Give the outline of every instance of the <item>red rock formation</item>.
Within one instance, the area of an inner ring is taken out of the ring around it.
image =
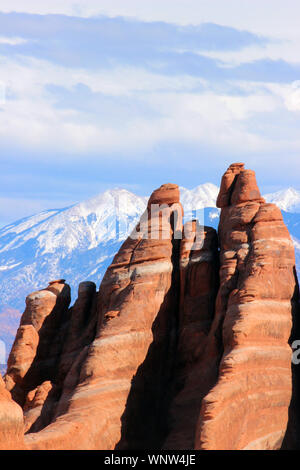
[[[21,312],[17,310],[6,305],[3,305],[0,311],[0,326],[1,338],[5,343],[9,344],[11,341],[11,339],[14,340],[16,332],[20,322]]]
[[[23,406],[26,400],[27,393],[39,385],[45,380],[51,379],[55,376],[57,363],[61,354],[62,345],[61,336],[56,333],[62,329],[68,310],[70,299],[70,287],[64,283],[64,280],[57,280],[50,283],[48,288],[31,294],[26,298],[26,308],[24,313],[21,318],[20,326],[17,332],[15,341],[8,359],[8,365],[5,380],[7,389],[11,392],[12,396],[16,402]]]
[[[0,374],[0,450],[11,450],[15,449],[19,450],[24,448],[23,433],[23,415],[22,410],[11,398],[10,393],[6,389],[2,378]]]
[[[96,287],[94,283],[86,282],[79,284],[78,299],[72,308],[68,310],[70,299],[70,287],[62,280],[50,282],[47,289],[29,295],[26,300],[26,309],[21,319],[21,324],[18,330],[15,342],[9,357],[7,373],[5,377],[7,389],[11,391],[14,398],[24,408],[25,432],[36,432],[47,426],[64,407],[68,388],[63,389],[65,378],[83,349],[94,339],[96,330]]]
[[[275,205],[265,203],[258,190],[254,173],[234,164],[224,175],[218,202],[222,209],[219,232],[221,251],[220,288],[216,305],[216,313],[209,340],[205,362],[210,356],[213,371],[208,393],[203,399],[195,442],[196,449],[280,449],[286,430],[292,390],[291,373],[291,350],[288,344],[292,323],[293,296],[296,286],[294,271],[295,262],[293,245],[279,209]]]
[[[218,204],[222,209],[219,232],[220,256],[220,273],[217,235],[213,229],[200,227],[195,221],[186,224],[183,240],[179,239],[182,232],[182,215],[178,185],[163,185],[151,195],[145,215],[136,229],[123,244],[104,277],[98,294],[93,283],[82,283],[79,287],[78,300],[69,310],[70,292],[63,280],[55,281],[46,289],[30,295],[9,359],[5,381],[15,400],[22,405],[25,419],[25,443],[28,449],[211,449],[280,448],[287,426],[292,389],[291,380],[291,350],[288,343],[297,288],[294,270],[294,249],[280,212],[274,205],[268,204],[261,198],[253,171],[245,170],[243,164],[233,164],[223,176]],[[294,437],[296,433],[294,423],[289,434]],[[0,446],[4,437],[0,425]],[[9,395],[6,391],[5,399],[9,404]]]
[[[49,394],[53,388],[53,384],[49,381],[45,381],[33,390],[29,391],[26,397],[26,401],[23,407],[24,417],[24,432],[27,433],[28,431],[35,432],[44,427],[48,424],[49,420],[48,416],[51,414],[51,409],[53,405],[53,400],[49,402]]]
[[[218,289],[218,271],[219,263],[217,234],[213,228],[199,226],[197,221],[186,223],[180,251],[180,299],[178,333],[178,343],[176,357],[176,366],[174,370],[173,391],[174,398],[171,406],[169,420],[169,432],[164,445],[164,449],[194,449],[195,430],[200,410],[202,395],[202,385],[201,368],[199,368],[199,361],[203,355],[214,316],[216,294]]]
[[[177,185],[167,184],[155,191],[150,199],[148,209],[149,222],[140,224],[142,231],[126,241],[114,259],[102,282],[97,303],[97,326],[78,350],[78,338],[81,334],[83,323],[89,329],[91,322],[84,312],[91,299],[90,292],[79,291],[79,300],[71,310],[64,335],[60,334],[65,344],[58,363],[56,376],[51,378],[44,376],[29,392],[25,403],[26,429],[31,429],[25,440],[29,449],[99,449],[160,447],[164,434],[165,416],[167,408],[166,383],[170,380],[172,356],[176,342],[176,326],[178,305],[179,259],[179,241],[172,236],[174,228],[181,230],[180,221],[182,209],[179,203],[179,191]],[[41,429],[47,423],[42,416],[46,402],[50,406],[51,424]],[[151,214],[152,204],[165,204],[165,222],[157,206]],[[12,377],[11,360],[7,376]],[[16,355],[16,347],[13,347],[12,356]],[[91,310],[91,304],[86,310]]]

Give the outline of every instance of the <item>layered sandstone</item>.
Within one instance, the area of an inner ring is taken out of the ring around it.
[[[91,292],[85,291],[85,298],[79,295],[80,304],[76,303],[69,313],[64,332],[58,331],[58,335],[65,345],[60,354],[55,377],[41,377],[40,383],[27,393],[24,409],[27,422],[26,429],[30,431],[25,438],[28,449],[67,449],[160,448],[165,431],[166,413],[168,400],[167,385],[171,378],[173,356],[176,344],[176,329],[178,309],[179,263],[179,242],[174,234],[181,232],[182,207],[179,202],[179,190],[177,185],[167,184],[155,191],[150,199],[147,211],[136,231],[126,240],[103,279],[96,302],[90,302]],[[93,331],[77,349],[76,343],[82,334],[83,325]],[[94,311],[96,319],[91,329],[90,310]],[[11,364],[8,370],[8,377],[12,377]],[[89,302],[89,308],[83,307]]]
[[[70,289],[63,279],[50,282],[47,288],[29,295],[26,300],[26,309],[21,319],[20,325],[8,361],[7,373],[5,377],[6,387],[11,393],[14,400],[23,407],[24,415],[24,432],[36,433],[48,425],[66,404],[66,395],[71,392],[65,384],[65,378],[84,349],[95,337],[97,320],[96,315],[96,287],[94,283],[84,282],[79,285],[78,298],[73,307],[69,310],[70,296]]]
[[[0,374],[0,450],[7,450],[20,449],[24,448],[23,431],[23,415],[21,407],[14,402],[11,397],[9,392],[5,389],[5,385]]]
[[[168,184],[159,187],[150,197],[146,211],[137,227],[123,244],[106,273],[98,291],[92,282],[80,283],[77,302],[69,309],[70,291],[64,280],[52,281],[47,288],[27,296],[25,311],[9,359],[5,383],[15,401],[23,407],[25,443],[28,449],[278,449],[286,433],[285,446],[294,446],[297,439],[296,399],[292,404],[291,349],[288,343],[294,319],[293,337],[297,339],[296,317],[298,288],[295,272],[294,249],[280,212],[274,205],[268,204],[261,198],[254,173],[239,163],[230,166],[222,180],[218,203],[222,210],[218,237],[215,231],[194,221],[183,224],[178,185]],[[12,448],[20,446],[20,409],[0,382],[0,396],[4,395],[17,417],[8,424],[6,432],[10,434],[13,425],[17,430],[17,439],[9,441]],[[4,437],[0,428],[0,446],[5,446]]]
[[[61,333],[67,316],[70,299],[70,290],[69,286],[65,284],[64,280],[58,280],[50,283],[47,288],[29,295],[26,299],[26,308],[21,318],[20,326],[17,332],[15,341],[12,347],[8,360],[7,372],[5,377],[6,387],[11,393],[14,400],[22,406],[24,406],[28,392],[38,386],[45,380],[54,380],[56,373],[57,365],[61,355],[63,344]]]
[[[296,300],[294,296],[296,288],[294,249],[293,244],[278,208],[262,200],[257,186],[254,172],[244,169],[243,165],[232,165],[225,174],[222,183],[218,203],[222,209],[219,229],[220,255],[220,287],[216,304],[215,320],[212,327],[209,350],[214,359],[215,383],[203,399],[197,429],[195,444],[196,449],[280,449],[287,428],[289,407],[292,394],[291,359],[291,349],[288,343],[292,326],[292,315]]]
[[[219,263],[217,234],[213,228],[200,226],[198,221],[193,221],[185,224],[180,251],[180,290],[179,309],[178,338],[172,388],[173,396],[169,414],[167,437],[163,445],[164,449],[194,449],[195,431],[203,394],[202,390],[203,386],[202,368],[198,364],[203,356],[208,340],[215,309],[215,302],[218,289],[218,275]]]

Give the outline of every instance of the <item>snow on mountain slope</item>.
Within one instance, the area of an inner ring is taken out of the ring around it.
[[[128,231],[132,229],[146,205],[146,199],[135,195],[123,189],[109,190],[85,202],[61,210],[45,211],[39,214],[23,219],[0,229],[0,281],[3,286],[0,304],[10,304],[17,294],[18,300],[14,301],[14,306],[21,308],[25,302],[20,291],[26,288],[26,292],[44,285],[54,276],[75,280],[75,284],[88,276],[96,268],[101,271],[105,269],[107,258],[111,259],[117,247],[126,238]]]
[[[277,205],[280,209],[286,212],[300,213],[300,191],[295,190],[295,189],[290,187],[289,189],[283,190],[270,194],[264,196],[267,202],[273,203]]]
[[[105,192],[84,202],[62,209],[44,211],[36,215],[25,218],[0,229],[0,283],[1,287],[0,304],[0,339],[6,342],[8,353],[14,337],[17,322],[15,311],[23,312],[25,305],[25,298],[30,292],[47,286],[49,280],[64,278],[71,285],[73,301],[76,297],[78,285],[81,281],[88,280],[94,281],[98,287],[107,268],[122,242],[126,238],[145,210],[148,198],[138,196],[124,189],[114,189]],[[217,229],[220,211],[215,205],[219,188],[211,183],[206,183],[191,190],[181,187],[181,200],[185,210],[185,220],[195,216],[202,222]],[[297,262],[300,267],[300,215],[292,212],[299,206],[300,213],[300,192],[290,189],[267,196],[267,200],[274,202],[286,211],[283,216],[295,242]],[[1,325],[8,325],[4,332]],[[9,314],[14,310],[14,315]]]
[[[132,226],[136,219],[145,208],[146,199],[137,196],[123,189],[117,190],[108,191],[87,201],[59,211],[47,211],[20,221],[5,227],[0,232],[0,256],[6,252],[16,250],[31,240],[37,240],[35,258],[61,250],[62,258],[76,249],[85,249],[89,250],[96,247],[101,243],[117,239],[124,239],[126,235],[127,225]],[[119,222],[119,229],[116,221],[118,216]]]
[[[64,209],[44,211],[36,215],[25,218],[0,229],[0,281],[3,287],[0,299],[0,308],[5,304],[22,309],[24,305],[24,295],[33,289],[43,287],[51,278],[64,277],[76,287],[80,281],[92,276],[92,280],[99,281],[115,252],[137,222],[146,207],[147,197],[140,197],[124,189],[112,189],[86,201]],[[181,187],[181,200],[185,210],[186,219],[194,215],[201,216],[200,208],[213,208],[206,213],[204,222],[208,225],[217,226],[218,222],[219,210],[214,207],[219,189],[215,184],[207,183],[190,190]],[[300,212],[300,192],[290,188],[286,190],[267,195],[266,200],[274,202],[286,212],[295,212],[298,206]],[[288,220],[288,225],[292,225],[295,233],[295,221]],[[300,239],[298,232],[294,234],[295,239]],[[73,293],[76,297],[76,288]]]
[[[30,292],[47,286],[50,280],[58,278],[65,278],[71,284],[73,301],[77,296],[78,284],[84,280],[93,280],[98,285],[114,255],[118,250],[122,242],[133,228],[146,207],[147,198],[137,196],[124,189],[113,189],[82,203],[58,210],[49,210],[33,216],[25,218],[0,229],[0,283],[1,287],[0,304],[0,339],[7,344],[8,353],[16,330],[15,319],[9,313],[12,308],[22,312],[25,306],[25,298]],[[8,326],[5,332],[1,326],[4,322]]]
[[[180,191],[181,201],[185,211],[189,210],[196,210],[208,207],[215,207],[217,198],[219,191],[219,187],[213,184],[209,183],[204,184],[196,187],[196,188],[189,190],[183,187],[180,187]]]

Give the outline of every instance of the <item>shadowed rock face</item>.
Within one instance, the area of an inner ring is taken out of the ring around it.
[[[23,406],[25,402],[27,393],[45,380],[53,380],[56,373],[57,365],[61,355],[63,345],[61,333],[68,314],[68,308],[70,301],[70,288],[64,282],[64,280],[52,281],[46,289],[30,294],[26,299],[26,308],[24,313],[21,318],[20,326],[17,332],[15,341],[8,359],[8,366],[5,380],[7,388],[16,402]]]
[[[25,311],[9,359],[5,383],[13,398],[23,408],[26,449],[210,449],[279,448],[286,432],[286,447],[295,446],[297,429],[295,390],[292,405],[291,349],[287,341],[297,335],[296,323],[298,286],[294,271],[294,250],[280,212],[275,206],[264,202],[257,186],[254,172],[244,169],[244,164],[234,164],[228,169],[223,178],[217,204],[222,210],[218,237],[214,229],[200,226],[197,221],[187,222],[183,228],[178,185],[167,184],[154,191],[138,227],[124,243],[108,269],[97,293],[94,283],[87,282],[80,284],[77,302],[69,309],[70,291],[64,280],[52,281],[46,289],[27,296]],[[5,446],[3,431],[9,434],[12,427],[18,428],[18,439],[9,441],[12,448],[20,446],[22,431],[20,427],[21,411],[0,382],[0,446]],[[6,406],[13,407],[16,417],[7,425],[1,414]],[[294,315],[294,331],[291,337],[292,315]]]
[[[178,340],[172,386],[172,401],[169,414],[167,438],[162,446],[166,449],[193,449],[197,419],[199,415],[202,397],[202,372],[199,362],[203,356],[214,316],[216,298],[218,287],[218,272],[219,264],[217,235],[214,229],[207,227],[200,227],[197,221],[186,223],[180,251],[180,294],[178,332]]]
[[[85,346],[90,343],[95,336],[96,322],[96,287],[94,283],[82,283],[79,287],[78,298],[73,307],[69,310],[70,298],[70,289],[64,280],[51,281],[47,288],[29,295],[26,300],[26,309],[21,318],[20,326],[8,360],[8,366],[5,378],[6,387],[10,392],[15,401],[23,407],[24,415],[25,432],[36,432],[48,425],[55,416],[59,403],[61,407],[61,395],[65,390],[64,381],[75,360]]]

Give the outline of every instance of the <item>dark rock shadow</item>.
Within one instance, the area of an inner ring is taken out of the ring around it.
[[[115,448],[117,450],[161,449],[167,430],[167,417],[171,397],[170,395],[172,375],[177,340],[176,335],[176,310],[177,306],[174,301],[175,292],[171,289],[167,294],[152,326],[153,339],[144,362],[140,365],[132,381],[131,387],[124,412],[121,418],[121,438]]]
[[[171,287],[167,293],[152,326],[153,339],[145,359],[138,369],[133,379],[124,412],[121,418],[121,438],[114,449],[118,450],[161,449],[167,430],[168,412],[171,399],[172,380],[177,346],[179,297],[179,258],[180,240],[172,238],[173,247],[171,260],[173,267]],[[170,218],[171,227],[175,227],[173,213]]]
[[[292,375],[292,396],[289,408],[289,418],[286,433],[282,445],[281,450],[300,450],[300,363],[295,365],[292,361],[291,365]],[[299,285],[296,268],[294,266],[294,273],[296,285],[293,297],[291,301],[292,311],[292,329],[289,341],[290,346],[296,340],[300,341],[300,308]],[[297,348],[299,351],[299,344]],[[298,360],[300,355],[298,354]]]

